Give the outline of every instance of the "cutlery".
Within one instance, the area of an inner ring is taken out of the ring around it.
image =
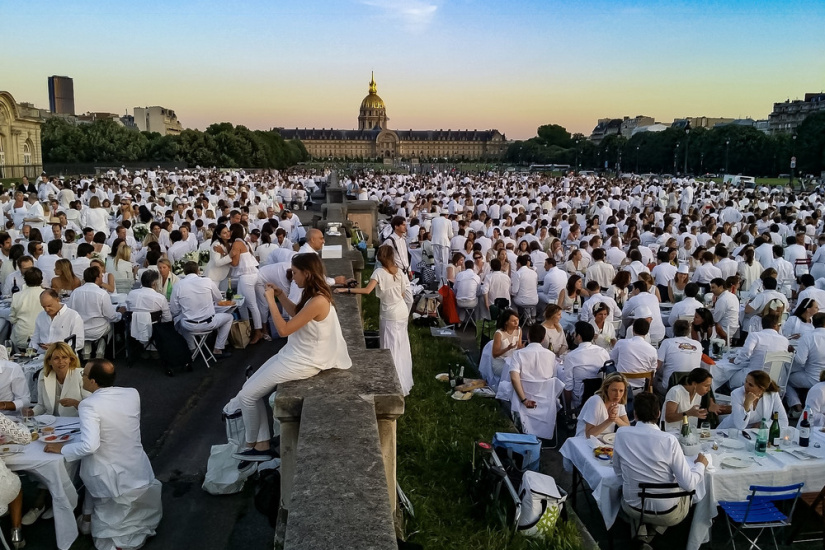
[[[752,440],[752,438],[750,434],[746,431],[744,430],[743,429],[742,434],[745,439]]]

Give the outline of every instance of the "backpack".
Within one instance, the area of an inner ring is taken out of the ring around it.
[[[256,509],[266,517],[271,527],[276,528],[280,505],[281,489],[281,476],[279,467],[263,467],[273,461],[263,463],[259,468],[259,479],[255,490],[254,503]]]

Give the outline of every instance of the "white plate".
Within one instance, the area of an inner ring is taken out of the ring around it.
[[[435,379],[440,382],[448,382],[449,380],[449,374],[447,373],[440,373],[435,376]]]
[[[738,469],[746,468],[754,464],[752,461],[745,460],[741,458],[733,456],[729,456],[722,459],[720,464],[722,467]]]
[[[55,423],[56,417],[52,415],[45,414],[43,415],[35,416],[36,421],[42,426],[49,426]]]
[[[52,434],[52,435],[41,437],[37,440],[45,444],[52,443],[66,443],[71,442],[75,434]]]
[[[0,454],[3,455],[13,454],[20,453],[24,452],[26,446],[17,444],[5,444],[0,446]]]
[[[610,433],[606,434],[603,434],[601,437],[602,442],[608,445],[613,445],[615,440],[615,433]]]
[[[745,445],[743,441],[727,438],[725,438],[719,441],[719,446],[723,448],[732,449],[744,449]]]

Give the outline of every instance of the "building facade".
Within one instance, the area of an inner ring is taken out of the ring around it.
[[[134,107],[134,122],[140,131],[156,132],[162,135],[178,135],[182,132],[183,128],[174,111],[159,106],[143,107]]]
[[[373,76],[369,84],[369,92],[360,105],[357,130],[318,129],[276,129],[285,140],[298,139],[302,141],[310,156],[317,159],[341,158],[356,159],[378,158],[385,159],[441,159],[492,160],[502,158],[506,148],[506,137],[497,130],[389,130],[386,105],[377,93],[377,86]]]
[[[818,112],[825,112],[825,93],[810,93],[805,95],[804,100],[787,101],[780,103],[775,103],[768,120],[769,133],[773,134],[780,133],[793,133],[796,129],[804,120],[808,115]]]
[[[56,114],[71,115],[75,115],[75,108],[73,86],[73,81],[71,77],[54,75],[47,78],[48,82],[49,102],[50,112]]]
[[[31,179],[39,175],[42,168],[41,130],[42,119],[39,110],[27,104],[18,104],[8,92],[0,91],[0,178],[19,178],[25,175]]]

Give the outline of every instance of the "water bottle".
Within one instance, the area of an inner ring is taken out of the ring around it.
[[[811,429],[807,410],[805,410],[801,419],[798,425],[799,435],[799,443],[800,447],[808,447],[810,440]]]
[[[756,455],[761,457],[766,455],[768,440],[768,428],[765,417],[763,417],[760,424],[758,431],[754,450]]]

